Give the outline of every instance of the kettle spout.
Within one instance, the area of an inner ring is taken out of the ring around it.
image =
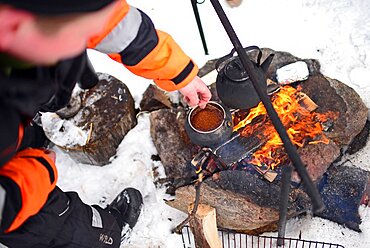
[[[270,54],[263,62],[260,67],[262,68],[260,69],[264,70],[262,71],[266,73],[271,63],[274,56],[274,54]]]

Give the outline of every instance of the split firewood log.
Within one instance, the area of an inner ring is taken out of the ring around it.
[[[203,204],[199,204],[197,211],[193,218],[191,218],[189,223],[192,231],[194,235],[195,243],[197,248],[222,248],[221,242],[218,236],[218,233],[216,221],[216,209],[208,205]],[[189,213],[192,211],[193,205],[192,203],[189,207]]]

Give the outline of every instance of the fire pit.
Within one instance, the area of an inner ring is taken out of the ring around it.
[[[222,148],[213,148],[212,156],[208,156],[205,169],[208,174],[201,191],[200,202],[215,207],[217,211],[217,224],[223,228],[252,233],[258,233],[268,230],[276,230],[279,213],[281,168],[289,164],[289,160],[277,135],[262,105],[251,109],[235,111],[233,115],[234,133]],[[271,53],[276,53],[266,76],[273,81],[277,81],[276,73],[277,69],[297,61],[303,61],[308,65],[309,78],[282,88],[271,96],[274,106],[287,129],[291,139],[296,146],[310,176],[320,189],[330,187],[322,178],[327,178],[328,168],[338,168],[333,162],[338,159],[359,132],[364,128],[367,117],[367,109],[358,95],[349,87],[336,80],[328,78],[321,74],[319,62],[312,60],[303,60],[284,52],[277,52],[270,49],[263,49],[262,59]],[[192,183],[196,175],[191,160],[202,148],[190,142],[183,126],[186,113],[182,106],[169,110],[159,110],[151,113],[151,132],[153,140],[166,171],[167,178],[172,180],[173,191],[176,195],[175,200],[167,202],[170,205],[187,213],[187,206],[194,201],[195,191]],[[294,174],[291,183],[293,187],[289,197],[288,217],[294,217],[311,210],[310,200],[303,189],[298,175]],[[358,197],[353,201],[358,207],[369,178],[368,173],[356,173],[356,182],[362,186],[356,188]],[[270,173],[276,174],[272,180],[264,180],[272,177]],[[214,101],[218,100],[214,92]],[[335,209],[328,210],[335,213]],[[356,229],[355,225],[350,228]]]

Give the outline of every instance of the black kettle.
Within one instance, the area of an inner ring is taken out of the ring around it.
[[[216,68],[218,72],[216,83],[216,87],[218,95],[221,101],[227,106],[234,109],[249,109],[258,105],[260,99],[257,94],[247,72],[245,70],[238,56],[234,56],[235,49],[232,49],[231,53],[219,59],[216,63]],[[252,62],[257,73],[263,73],[265,79],[265,74],[274,56],[274,54],[269,55],[261,65],[260,61],[262,56],[262,52],[260,48],[256,46],[250,46],[243,49],[247,52],[255,50],[258,52],[256,60]],[[267,92],[267,85],[264,79],[261,86]]]

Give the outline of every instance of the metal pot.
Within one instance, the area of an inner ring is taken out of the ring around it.
[[[247,72],[245,70],[238,56],[234,56],[235,50],[234,48],[231,53],[219,59],[216,64],[216,68],[218,72],[216,83],[216,87],[219,98],[228,107],[236,109],[248,109],[257,106],[260,101],[260,99],[257,94]],[[262,64],[260,62],[262,56],[262,52],[260,48],[256,46],[252,46],[244,48],[246,52],[254,50],[258,51],[256,62],[252,61],[254,68],[264,75],[266,72],[273,58],[274,54],[270,54]],[[264,79],[260,82],[263,89],[267,92],[267,85]]]
[[[198,106],[190,110],[186,117],[185,124],[185,129],[190,139],[193,143],[198,145],[202,147],[208,147],[212,148],[224,142],[229,139],[232,133],[233,127],[231,112],[222,104],[213,101],[209,101],[204,109],[202,109]]]

